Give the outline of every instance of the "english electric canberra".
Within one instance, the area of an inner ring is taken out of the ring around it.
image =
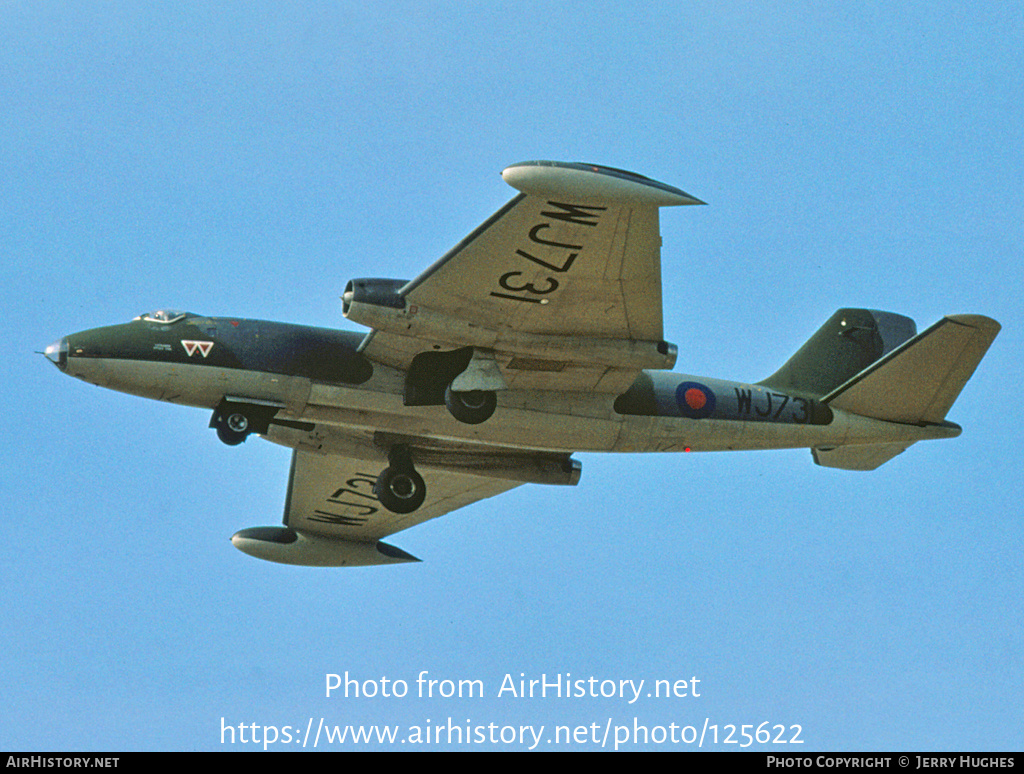
[[[808,447],[819,466],[871,471],[920,440],[957,437],[961,428],[944,417],[1001,327],[980,315],[947,316],[920,334],[907,316],[865,309],[840,309],[774,375],[754,384],[672,373],[678,349],[663,339],[659,208],[703,203],[679,189],[621,170],[587,164],[538,161],[511,165],[501,175],[519,194],[414,280],[352,279],[343,290],[343,316],[371,329],[363,333],[161,309],[122,324],[67,335],[44,352],[61,371],[91,383],[140,396],[212,410],[210,425],[225,444],[236,445],[253,433],[293,449],[283,526],[242,529],[231,538],[236,548],[261,559],[301,565],[350,566],[417,561],[381,538],[525,483],[575,485],[582,469],[572,452],[652,452],[747,450]]]

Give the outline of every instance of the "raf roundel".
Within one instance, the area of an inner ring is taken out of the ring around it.
[[[715,409],[716,401],[714,393],[707,386],[694,382],[683,382],[676,388],[676,401],[682,416],[694,419],[700,419],[709,416]]]

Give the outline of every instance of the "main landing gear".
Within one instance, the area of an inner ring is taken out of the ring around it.
[[[495,410],[497,401],[495,392],[482,390],[464,391],[456,391],[449,385],[445,392],[445,405],[452,416],[461,422],[468,424],[481,424],[491,417]]]
[[[397,445],[389,452],[389,466],[382,471],[378,477],[374,489],[374,493],[382,505],[392,513],[405,514],[413,512],[423,504],[426,494],[426,486],[424,480],[414,469],[408,447],[404,445]]]
[[[404,406],[434,406],[445,405],[452,417],[462,423],[476,425],[486,421],[494,414],[497,403],[497,391],[509,389],[492,352],[471,347],[463,347],[456,350],[441,352],[428,351],[417,354],[412,360],[406,374],[403,398]]]

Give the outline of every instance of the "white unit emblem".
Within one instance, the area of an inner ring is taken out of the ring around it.
[[[213,345],[213,341],[180,340],[189,357],[193,356],[197,351],[201,354],[203,358],[206,358],[211,350]]]

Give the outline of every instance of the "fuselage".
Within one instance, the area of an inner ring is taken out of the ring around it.
[[[498,408],[487,422],[472,425],[457,421],[440,405],[404,405],[405,372],[373,362],[358,351],[364,337],[360,333],[241,318],[211,317],[164,310],[139,317],[128,323],[70,334],[47,349],[46,355],[65,373],[103,387],[158,400],[214,410],[225,401],[273,406],[272,426],[260,433],[277,442],[297,447],[311,426],[390,435],[430,443],[451,443],[554,452],[593,451],[640,452],[750,450],[918,440],[956,435],[959,428],[894,424],[829,409],[813,395],[786,394],[758,385],[658,371],[642,372],[626,394],[508,390],[498,394]]]

